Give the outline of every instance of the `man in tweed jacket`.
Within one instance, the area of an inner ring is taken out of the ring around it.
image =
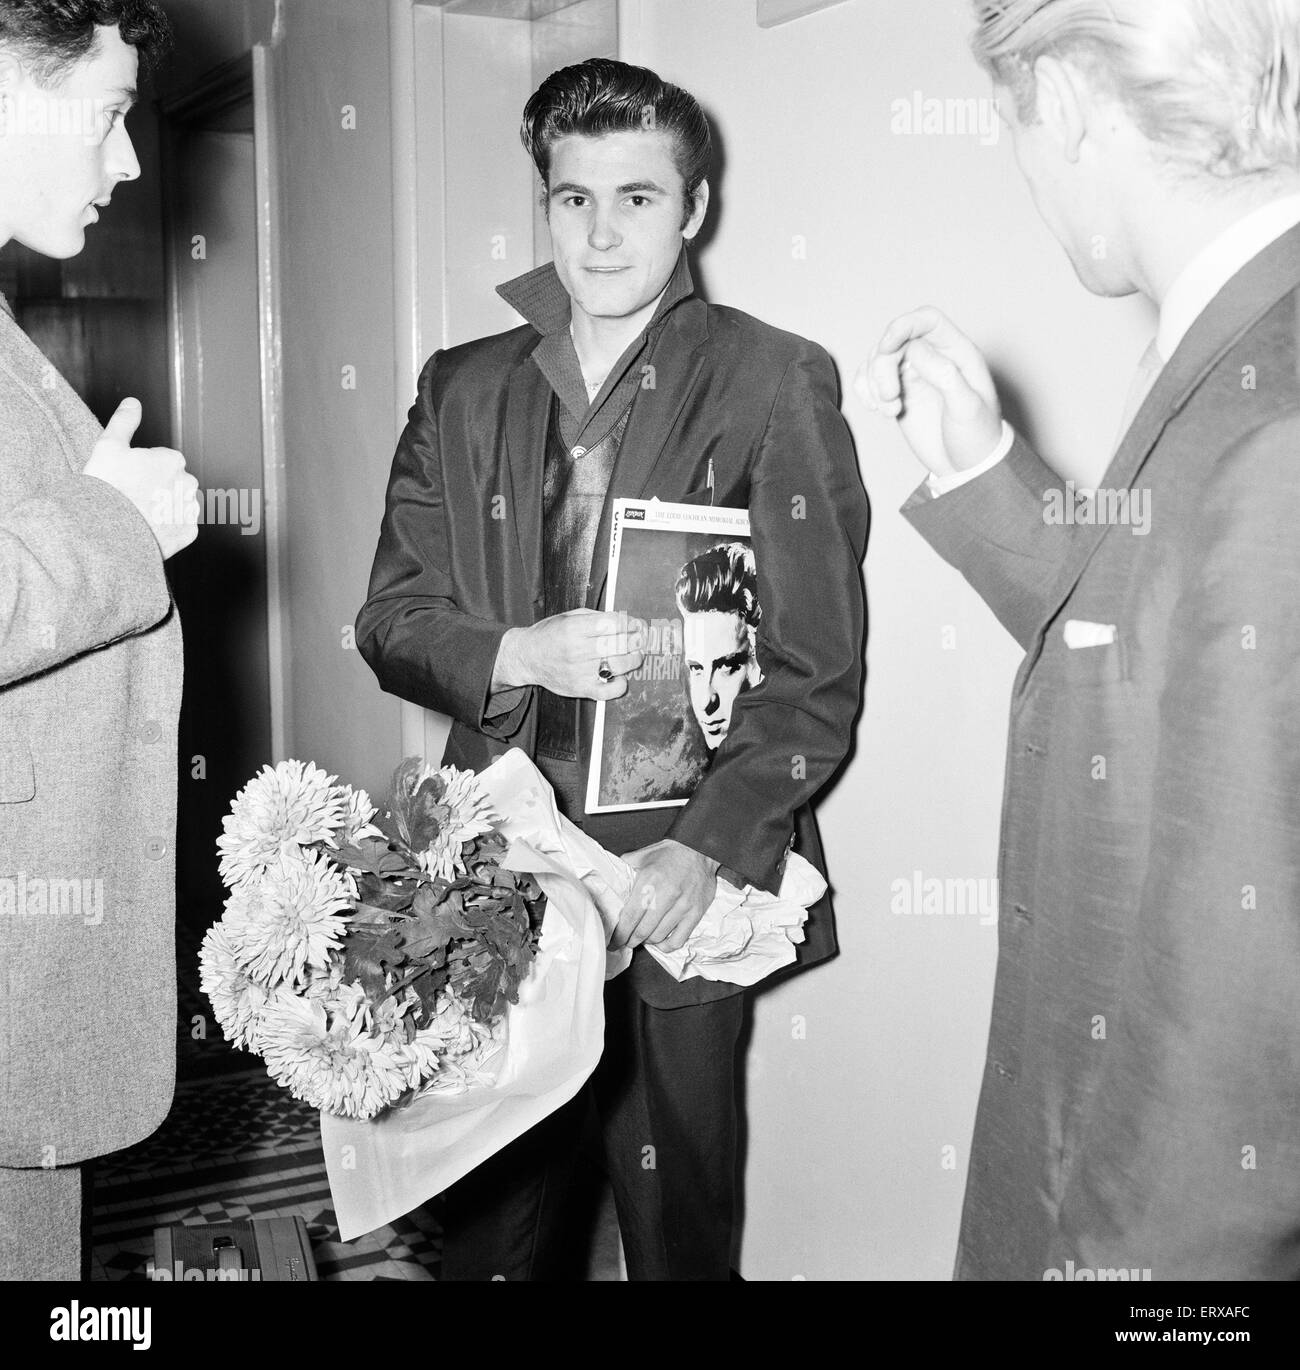
[[[158,1128],[173,1093],[175,1036],[174,896],[175,756],[182,673],[181,637],[162,563],[196,536],[196,488],[178,452],[130,448],[141,407],[126,400],[105,431],[19,327],[6,303],[0,311],[0,1279],[79,1277],[81,1178],[79,1162],[131,1145]],[[150,0],[72,0],[56,5],[0,0],[0,244],[15,240],[52,258],[73,257],[116,185],[140,174],[123,118],[134,97],[138,57],[164,42],[167,22]]]

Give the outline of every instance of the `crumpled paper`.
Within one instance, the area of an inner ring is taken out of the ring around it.
[[[827,887],[824,877],[798,853],[788,853],[779,892],[776,896],[748,885],[741,890],[720,879],[715,899],[682,950],[668,953],[653,945],[646,951],[679,981],[695,977],[749,986],[796,960],[795,945],[803,942],[809,907],[822,897]]]
[[[477,1080],[461,1092],[432,1091],[366,1122],[321,1113],[322,1146],[341,1239],[346,1241],[391,1222],[435,1196],[574,1097],[600,1061],[604,1035],[603,983],[629,965],[632,951],[607,952],[606,943],[634,882],[635,871],[558,814],[549,784],[522,750],[512,749],[480,774],[479,781],[511,846],[503,865],[534,874],[548,899],[536,962],[506,1014],[504,1040],[481,1064]],[[719,881],[717,896],[685,947],[677,954],[647,949],[678,980],[696,975],[748,986],[794,960],[807,910],[826,889],[824,878],[795,853],[789,854],[779,897]]]
[[[776,896],[748,885],[740,889],[719,878],[714,900],[682,950],[671,953],[649,945],[646,951],[679,981],[695,977],[749,986],[796,960],[795,945],[803,942],[808,908],[824,895],[826,879],[800,855],[788,853],[780,889]],[[635,880],[634,867],[609,853],[559,813],[550,787],[522,751],[513,749],[482,774],[481,781],[489,789],[505,835],[521,844],[504,862],[509,869],[533,870],[523,849],[544,853],[575,871],[596,902],[607,936],[612,933]],[[631,949],[608,953],[608,979],[626,969],[632,958]]]

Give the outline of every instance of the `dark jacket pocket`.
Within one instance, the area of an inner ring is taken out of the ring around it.
[[[711,505],[714,501],[714,488],[707,485],[684,495],[677,496],[667,501],[673,503],[703,505]]]

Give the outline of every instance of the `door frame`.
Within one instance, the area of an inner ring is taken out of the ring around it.
[[[445,236],[441,230],[444,208],[444,168],[441,136],[421,136],[436,115],[440,135],[443,98],[440,4],[429,0],[389,0],[392,174],[393,178],[395,367],[396,427],[401,433],[423,363],[432,350],[445,346]],[[413,702],[400,700],[401,756],[440,761],[449,726],[446,720]],[[431,293],[429,282],[439,283]]]
[[[449,252],[444,62],[444,24],[446,17],[471,15],[482,23],[485,42],[493,19],[545,23],[562,11],[579,7],[582,0],[388,0],[390,45],[392,170],[394,197],[396,431],[401,433],[424,360],[435,350],[460,340],[448,336],[448,319],[452,312],[447,284]],[[443,754],[450,720],[408,701],[400,701],[401,753],[436,763]],[[615,33],[640,32],[640,0],[612,0]],[[569,57],[575,61],[588,53],[576,48]]]
[[[160,140],[164,187],[177,185],[178,144],[186,130],[200,126],[242,104],[251,103],[254,117],[255,196],[263,504],[266,561],[268,681],[272,762],[287,759],[291,743],[291,689],[287,590],[286,479],[283,403],[282,312],[280,289],[280,155],[273,55],[269,46],[258,44],[242,55],[213,69],[187,89],[159,104]],[[185,370],[184,322],[180,288],[180,254],[187,248],[171,194],[164,192],[164,240],[170,371],[172,444],[182,445]]]

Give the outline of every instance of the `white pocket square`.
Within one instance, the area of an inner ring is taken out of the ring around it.
[[[1117,634],[1116,625],[1096,623],[1082,620],[1067,620],[1064,625],[1064,640],[1067,648],[1074,649],[1109,645],[1115,642]]]

